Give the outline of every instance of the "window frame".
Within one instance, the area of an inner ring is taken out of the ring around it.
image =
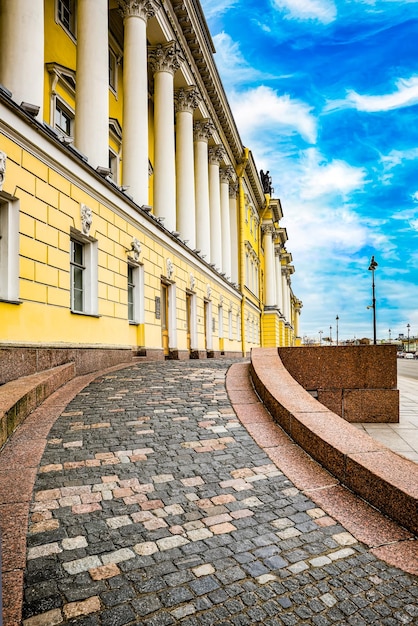
[[[10,197],[6,194],[0,192],[0,301],[4,301],[19,304],[19,206],[19,202],[16,198]]]
[[[87,237],[75,230],[71,230],[70,237],[70,309],[72,313],[77,314],[94,316],[98,316],[98,241],[92,238]],[[82,275],[83,279],[82,290],[82,310],[77,309],[75,305],[74,272],[75,267],[82,267],[83,271]],[[83,265],[78,265],[73,262],[73,243],[77,243],[83,246]]]
[[[127,292],[128,322],[132,325],[139,325],[144,323],[145,311],[144,307],[145,303],[144,296],[144,266],[129,259],[127,265]],[[129,293],[131,287],[132,299],[132,319],[130,318]],[[131,285],[129,282],[129,273],[131,269],[133,281]]]
[[[55,17],[56,21],[70,37],[74,40],[76,40],[77,32],[77,0],[68,0],[68,9],[65,5],[66,0],[56,0],[55,7]],[[62,13],[61,8],[68,11],[69,16],[68,25],[61,17]]]

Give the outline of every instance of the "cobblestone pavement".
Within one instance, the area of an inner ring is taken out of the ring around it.
[[[352,626],[418,624],[418,579],[377,559],[342,526],[313,503],[279,471],[236,418],[224,387],[229,361],[143,363],[99,377],[73,399],[52,428],[37,475],[30,516],[23,613],[23,626],[74,624],[81,626],[164,625],[181,624],[185,626],[261,624],[275,626],[348,624]]]

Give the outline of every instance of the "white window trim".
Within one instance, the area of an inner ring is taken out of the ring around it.
[[[53,128],[59,133],[62,133],[63,136],[68,137],[74,138],[75,111],[60,97],[56,93],[52,98],[52,102],[51,119]],[[66,113],[71,120],[70,123],[70,133],[68,136],[62,129],[56,125],[55,115],[56,113],[57,105]]]
[[[228,336],[229,340],[233,340],[233,328],[232,311],[233,310],[229,309],[228,314]]]
[[[141,264],[137,264],[129,261],[128,264],[133,270],[134,285],[133,292],[133,319],[128,321],[129,323],[138,325],[144,323],[145,315],[144,285],[144,266]]]
[[[64,23],[60,20],[59,15],[59,0],[55,0],[55,20],[57,24],[61,27],[74,42],[76,42],[77,32],[77,0],[74,0],[74,33],[66,27]]]
[[[98,244],[97,240],[87,237],[78,231],[71,230],[70,237],[72,241],[76,241],[84,245],[84,260],[85,268],[83,276],[84,280],[83,287],[83,311],[78,311],[73,308],[73,286],[71,277],[70,289],[71,293],[70,308],[72,313],[89,315],[94,316],[98,316]],[[70,249],[70,257],[71,255],[71,247]]]
[[[19,201],[4,194],[0,194],[0,294],[0,300],[14,302],[18,302],[19,294]]]

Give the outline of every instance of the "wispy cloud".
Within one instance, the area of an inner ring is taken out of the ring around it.
[[[315,143],[317,133],[316,120],[312,113],[312,109],[302,101],[290,98],[287,94],[281,95],[271,88],[263,85],[240,93],[235,92],[230,95],[231,106],[239,128],[243,136],[252,137],[255,133],[265,129],[273,134],[279,130],[284,134],[298,134],[309,143]]]
[[[376,95],[360,94],[354,90],[348,90],[346,98],[341,100],[329,101],[325,107],[324,111],[334,111],[348,108],[352,108],[362,112],[366,112],[371,113],[388,111],[411,106],[418,104],[418,76],[413,76],[407,79],[399,78],[395,83],[396,88],[391,92],[386,94]]]
[[[232,8],[239,3],[239,0],[212,0],[208,1],[206,0],[201,4],[204,5],[204,12],[206,19],[212,19],[220,16],[224,14]]]
[[[328,24],[334,21],[337,15],[337,9],[335,3],[331,0],[273,0],[273,6],[284,13],[284,18],[304,21],[308,20],[312,21],[316,21],[324,24]]]

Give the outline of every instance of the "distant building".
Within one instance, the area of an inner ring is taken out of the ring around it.
[[[292,257],[286,250],[287,231],[279,226],[282,215],[280,200],[270,198],[271,179],[261,179],[249,149],[243,146],[213,59],[214,47],[200,4],[190,0],[94,0],[0,0],[0,348],[8,346],[31,350],[71,351],[72,358],[94,360],[97,366],[121,361],[133,352],[157,358],[199,358],[247,355],[253,346],[300,344],[298,320],[302,304],[294,295],[291,287]]]

